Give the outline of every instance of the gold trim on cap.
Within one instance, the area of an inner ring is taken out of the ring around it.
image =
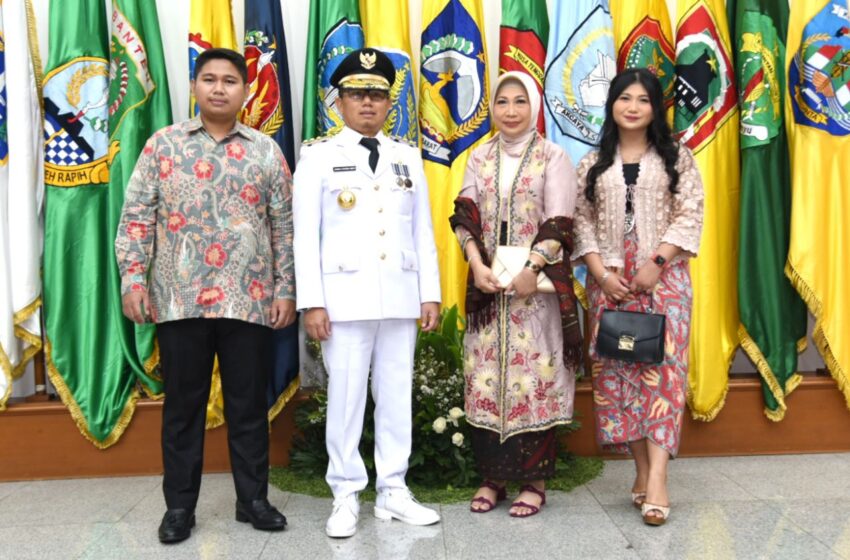
[[[372,74],[351,74],[339,80],[339,88],[356,89],[369,89],[390,91],[390,84],[388,80],[380,75]]]

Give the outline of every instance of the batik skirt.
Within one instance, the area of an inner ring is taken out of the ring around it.
[[[555,428],[514,434],[500,444],[500,435],[495,431],[471,426],[471,440],[477,469],[482,478],[488,480],[530,481],[553,478],[555,471],[555,467],[558,445]]]
[[[595,353],[599,321],[604,308],[614,308],[592,277],[588,275],[587,295],[591,306],[590,321],[591,334],[590,356],[594,361],[592,374],[597,440],[605,451],[629,453],[628,443],[646,438],[675,456],[679,448],[681,424],[686,402],[690,316],[693,296],[687,260],[676,260],[663,269],[652,295],[646,294],[622,304],[620,309],[630,311],[645,311],[651,302],[653,312],[666,315],[665,349],[664,361],[660,364],[644,364],[601,358]],[[625,277],[628,281],[636,274],[637,236],[633,231],[625,237]]]

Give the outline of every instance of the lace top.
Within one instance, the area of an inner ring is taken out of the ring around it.
[[[661,158],[652,147],[642,156],[633,199],[635,223],[638,240],[638,266],[642,265],[662,242],[679,246],[684,252],[676,259],[693,257],[698,253],[703,221],[703,209],[704,193],[698,169],[690,150],[680,144],[677,166],[680,175],[676,194],[671,193],[668,188],[669,181]],[[578,167],[578,187],[575,223],[575,249],[572,255],[574,261],[591,252],[599,253],[605,266],[622,268],[624,264],[623,238],[625,234],[626,195],[627,189],[622,159],[618,151],[613,165],[600,175],[595,186],[595,201],[590,203],[585,196],[587,173],[597,160],[599,152],[591,152],[582,159]]]

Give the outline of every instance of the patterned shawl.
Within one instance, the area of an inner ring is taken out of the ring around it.
[[[496,317],[496,301],[495,294],[483,292],[475,286],[473,273],[471,267],[468,271],[466,298],[467,329],[472,332],[477,332]],[[491,264],[484,244],[481,217],[477,204],[472,199],[464,197],[457,197],[455,201],[455,213],[448,219],[453,230],[462,227],[469,232],[479,251],[483,264],[489,267]]]
[[[583,340],[579,326],[576,299],[573,287],[573,275],[569,257],[574,247],[572,235],[573,225],[573,219],[565,217],[555,217],[547,220],[541,225],[532,245],[545,240],[557,240],[561,245],[563,258],[561,262],[545,265],[542,270],[554,284],[559,303],[563,336],[564,354],[564,364],[577,366],[581,363]]]

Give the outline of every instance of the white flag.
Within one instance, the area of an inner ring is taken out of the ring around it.
[[[28,362],[41,347],[40,309],[41,301],[40,260],[42,243],[40,219],[43,191],[43,150],[42,123],[34,60],[36,37],[28,35],[35,28],[30,1],[0,0],[0,129],[0,371],[0,411],[4,408],[11,391],[12,380],[22,374]]]

